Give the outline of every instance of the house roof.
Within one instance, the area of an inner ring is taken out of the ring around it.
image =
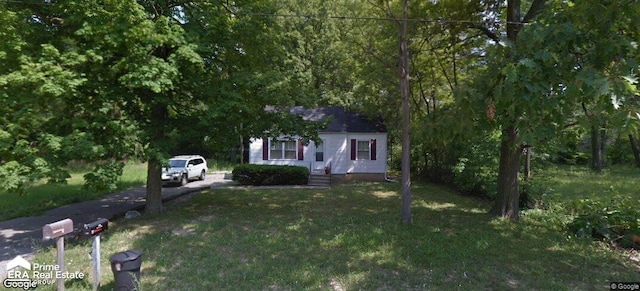
[[[339,106],[334,106],[332,107],[320,107],[312,109],[306,109],[302,107],[292,107],[289,113],[302,116],[303,120],[312,121],[324,121],[331,118],[326,127],[320,130],[320,132],[332,132],[336,133],[341,132],[348,132],[353,133],[357,132],[368,133],[388,132],[381,118],[371,119],[359,113],[347,110],[343,107]]]

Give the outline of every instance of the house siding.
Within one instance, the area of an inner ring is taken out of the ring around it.
[[[297,160],[273,160],[265,159],[265,157],[268,157],[268,149],[264,149],[264,144],[268,144],[261,138],[253,138],[250,140],[249,157],[249,163],[252,164],[279,165],[284,165],[301,166],[309,168],[310,165],[308,160],[310,153],[307,145],[303,147],[303,154],[298,153],[300,148],[298,146]],[[302,157],[302,161],[298,159]]]
[[[345,146],[349,152],[345,157],[346,158],[351,157],[351,147],[346,145],[353,139],[360,141],[370,141],[375,139],[375,147],[376,145],[375,154],[375,160],[370,158],[365,160],[353,160],[349,159],[345,161],[345,171],[340,173],[349,174],[372,173],[386,173],[387,169],[387,133],[349,133],[345,142]]]
[[[364,174],[369,174],[373,173],[382,174],[386,173],[387,169],[387,133],[320,133],[319,136],[324,142],[324,158],[326,166],[331,166],[331,173],[335,175]],[[263,155],[264,151],[263,144],[265,144],[261,138],[255,138],[251,140],[249,156],[249,164],[287,165],[301,166],[313,169],[315,158],[315,144],[312,142],[302,148],[303,152],[303,160],[264,160]],[[350,144],[352,139],[359,140],[375,141],[375,151],[370,151],[376,153],[375,159],[357,160],[351,160],[351,148]]]

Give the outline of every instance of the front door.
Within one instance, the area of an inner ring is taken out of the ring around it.
[[[315,156],[313,164],[313,171],[316,172],[320,173],[324,173],[325,163],[325,159],[324,155],[325,151],[324,141],[323,140],[320,144],[316,143],[315,148]]]

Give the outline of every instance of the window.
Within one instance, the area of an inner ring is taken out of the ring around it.
[[[316,152],[315,160],[316,162],[320,162],[324,161],[324,143],[320,143],[316,144],[316,149],[315,154]]]
[[[351,139],[351,160],[376,160],[377,158],[376,139],[366,140],[361,140]]]
[[[180,168],[185,167],[186,160],[178,159],[173,159],[169,160],[169,167],[174,168]]]
[[[284,144],[284,159],[297,159],[297,142],[295,141],[285,141]]]
[[[368,140],[364,141],[357,141],[357,160],[366,160],[370,159],[370,155],[369,142]]]
[[[270,148],[270,159],[274,160],[277,159],[288,159],[293,160],[297,159],[297,141],[287,141],[271,140],[269,148]]]

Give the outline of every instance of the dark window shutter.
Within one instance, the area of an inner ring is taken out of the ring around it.
[[[298,142],[298,160],[304,160],[304,145],[301,139],[299,139]]]
[[[377,153],[376,148],[376,139],[371,139],[370,144],[370,159],[372,160],[376,160]]]
[[[262,156],[263,160],[268,160],[269,148],[269,139],[265,137],[264,139],[263,137],[263,147]]]
[[[356,160],[357,151],[356,146],[357,142],[356,139],[351,139],[351,160]]]

